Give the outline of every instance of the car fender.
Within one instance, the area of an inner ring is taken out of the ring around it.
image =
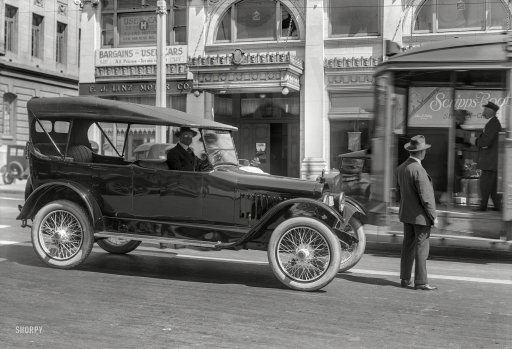
[[[353,216],[359,220],[362,224],[366,223],[367,215],[366,211],[362,205],[355,200],[351,198],[347,195],[345,198],[345,206],[343,212],[343,217],[346,222],[348,222],[352,216]]]
[[[257,238],[265,233],[266,227],[272,223],[276,219],[280,218],[296,204],[308,204],[316,208],[320,208],[324,213],[328,213],[331,217],[335,225],[338,221],[343,222],[343,218],[338,211],[320,201],[308,198],[296,198],[284,201],[274,206],[268,211],[261,218],[241,239],[231,244],[232,247],[241,245],[252,240]],[[332,225],[331,227],[334,233],[334,228]],[[317,219],[321,219],[320,217],[316,217]]]
[[[100,229],[102,229],[103,217],[101,210],[97,202],[92,193],[81,184],[72,182],[48,182],[36,188],[27,198],[16,219],[21,220],[33,219],[38,210],[45,202],[49,196],[60,191],[66,190],[70,190],[76,194],[83,205],[87,210],[92,220],[93,227]]]

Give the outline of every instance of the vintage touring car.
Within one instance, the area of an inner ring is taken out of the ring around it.
[[[31,225],[33,246],[36,253],[46,264],[59,268],[71,268],[79,265],[87,258],[95,242],[109,253],[128,253],[138,247],[142,241],[160,246],[184,246],[211,249],[253,249],[266,250],[272,271],[281,282],[292,289],[308,291],[320,289],[329,283],[340,270],[347,270],[357,263],[363,254],[366,242],[362,225],[366,213],[356,202],[342,194],[331,195],[320,182],[255,173],[240,170],[232,135],[236,128],[174,110],[89,97],[32,98],[27,104],[30,138],[27,147],[30,166],[30,178],[25,201],[18,217],[24,226]],[[164,158],[132,160],[134,145],[129,142],[131,130],[158,129],[166,135],[176,127],[188,127],[197,133],[193,145],[197,158],[209,164],[196,171],[170,170]],[[110,151],[93,152],[90,145],[94,135]]]

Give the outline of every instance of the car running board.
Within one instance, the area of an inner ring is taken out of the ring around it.
[[[153,236],[138,234],[126,234],[114,232],[104,231],[94,233],[95,239],[108,238],[114,238],[128,240],[141,241],[145,243],[151,243],[159,245],[160,248],[162,248],[162,244],[167,245],[176,245],[194,247],[198,247],[212,249],[220,249],[223,244],[220,242],[191,240],[187,239]]]

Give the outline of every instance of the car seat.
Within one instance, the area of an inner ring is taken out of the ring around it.
[[[92,150],[86,146],[84,145],[72,145],[68,150],[67,156],[68,154],[68,156],[73,158],[75,162],[81,162],[88,163],[92,162],[93,157],[92,154]]]

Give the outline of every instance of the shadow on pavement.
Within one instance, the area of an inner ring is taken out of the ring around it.
[[[508,253],[501,253],[494,251],[484,251],[467,249],[445,248],[443,249],[439,248],[433,249],[431,248],[429,255],[429,260],[445,261],[450,262],[450,261],[462,263],[481,264],[497,263],[508,264],[512,264],[512,255]],[[383,250],[371,248],[366,250],[364,254],[380,257],[393,257],[400,258],[400,248],[395,248],[391,250]]]
[[[335,277],[342,279],[353,282],[383,286],[388,286],[401,287],[399,282],[396,282],[385,279],[381,277],[373,277],[361,276],[351,275],[340,273]]]
[[[146,277],[170,280],[192,282],[218,284],[238,284],[252,287],[282,289],[288,289],[276,279],[268,266],[249,263],[190,259],[170,254],[166,256],[161,252],[154,253],[153,255],[134,252],[124,255],[117,255],[93,251],[83,264],[73,270],[98,273],[140,277]],[[48,266],[39,260],[32,247],[13,244],[0,246],[0,257],[12,262],[27,266],[40,268],[55,269]]]

